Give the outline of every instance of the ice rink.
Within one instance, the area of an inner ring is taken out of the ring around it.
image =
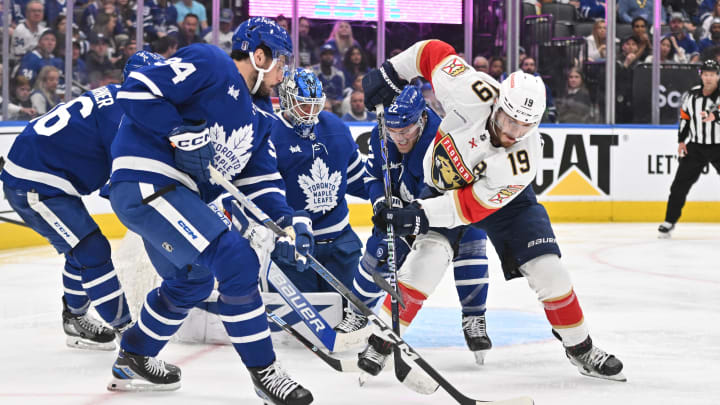
[[[619,357],[625,363],[626,384],[582,377],[565,357],[560,343],[552,337],[542,309],[524,280],[504,281],[497,256],[489,249],[491,279],[488,302],[488,331],[495,345],[482,367],[476,365],[461,336],[459,306],[451,272],[449,271],[406,338],[439,371],[466,395],[482,400],[493,400],[528,394],[538,404],[557,405],[658,404],[684,405],[717,403],[720,399],[720,224],[690,224],[680,223],[671,240],[656,239],[656,224],[559,224],[555,226],[565,266],[569,269],[595,344]],[[253,391],[246,371],[231,346],[169,344],[159,357],[183,368],[182,389],[167,393],[111,393],[105,390],[115,353],[67,349],[61,325],[61,271],[64,259],[49,246],[9,251],[0,252],[0,404],[158,404],[262,404]],[[277,347],[278,357],[293,376],[313,392],[316,404],[390,405],[401,404],[454,404],[452,398],[441,390],[430,396],[418,395],[397,382],[390,368],[361,388],[357,383],[357,374],[335,372],[302,347]]]

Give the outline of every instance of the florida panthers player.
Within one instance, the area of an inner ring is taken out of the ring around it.
[[[280,83],[293,46],[287,32],[270,19],[254,17],[241,24],[233,34],[233,49],[231,57],[213,45],[196,44],[183,48],[166,61],[131,73],[117,96],[125,114],[112,149],[113,158],[110,197],[114,209],[123,223],[142,236],[150,259],[163,280],[160,287],[149,293],[135,325],[124,333],[118,358],[112,368],[113,379],[107,387],[111,390],[173,390],[180,387],[180,368],[155,358],[184,321],[189,310],[210,295],[217,279],[219,315],[233,345],[250,373],[256,391],[267,403],[299,405],[312,403],[311,393],[289,377],[277,364],[258,284],[259,261],[248,240],[227,227],[221,213],[205,204],[219,195],[220,188],[210,183],[208,165],[212,165],[284,228],[291,237],[279,239],[278,246],[291,257],[308,254],[312,247],[312,229],[306,217],[293,216],[293,211],[285,202],[272,143],[268,142],[273,116],[255,107],[252,101],[253,95],[267,99],[272,87]]]
[[[110,177],[110,149],[123,112],[116,101],[119,85],[109,85],[92,90],[69,102],[59,104],[49,112],[31,122],[15,140],[10,150],[3,171],[0,175],[9,204],[31,228],[49,240],[58,252],[65,255],[66,261],[62,275],[63,285],[63,324],[68,346],[90,349],[114,350],[115,331],[104,326],[88,314],[90,303],[110,326],[120,331],[129,326],[131,319],[126,300],[112,263],[110,245],[81,200],[81,196],[90,194],[103,187]],[[162,60],[161,56],[140,50],[129,59],[124,69],[124,76],[140,67]]]
[[[344,284],[349,285],[360,258],[362,243],[349,224],[349,212],[345,197],[347,193],[367,200],[363,179],[365,173],[363,160],[347,126],[333,114],[323,110],[325,99],[321,82],[312,71],[299,68],[288,73],[279,87],[281,112],[273,126],[271,139],[276,148],[279,173],[285,181],[287,201],[293,209],[307,211],[312,219],[315,244],[313,256],[320,262]],[[313,271],[302,272],[285,271],[285,273],[302,292],[328,292],[335,291],[330,285]],[[285,262],[274,254],[273,260],[284,270],[295,269],[294,265]],[[298,270],[304,270],[304,266],[300,263]]]
[[[390,176],[396,207],[408,204],[420,196],[425,188],[422,163],[425,151],[433,141],[441,120],[437,114],[427,107],[420,90],[414,86],[408,84],[385,111],[385,123],[387,130]],[[485,354],[492,346],[485,327],[485,309],[488,282],[487,259],[485,252],[486,236],[483,230],[463,226],[451,230],[436,229],[437,236],[447,238],[454,251],[447,254],[453,258],[454,274],[458,293],[462,306],[462,324],[467,346],[475,353],[477,362],[483,364]],[[372,281],[371,271],[387,271],[387,247],[384,235],[375,228],[353,282],[353,292],[371,306],[377,301],[379,289]],[[376,213],[385,204],[383,175],[385,160],[382,154],[382,138],[376,126],[371,135],[369,159],[366,164],[367,175],[365,182]],[[391,353],[391,347],[373,336],[368,346],[359,358],[359,367],[374,376],[379,373],[386,357]],[[401,331],[405,322],[412,319],[435,286],[425,286],[413,280],[413,290],[402,283],[398,284],[404,295],[410,297],[406,302],[407,308],[400,313]],[[358,313],[350,312],[336,329],[342,332],[351,331],[366,324],[368,319]],[[408,243],[402,238],[398,238],[397,263],[402,271],[422,265],[422,263],[403,263],[408,250]],[[425,248],[423,242],[412,244],[413,250]],[[438,267],[434,270],[442,275],[447,264],[442,268]],[[419,258],[416,254],[407,259]]]
[[[541,79],[519,71],[513,73],[499,85],[488,75],[476,71],[457,55],[451,46],[440,40],[420,41],[365,77],[364,85],[369,105],[389,101],[405,81],[420,75],[431,81],[437,96],[448,113],[441,123],[433,143],[428,150],[423,162],[425,182],[435,189],[436,195],[420,199],[403,208],[385,209],[373,216],[377,226],[382,230],[391,222],[399,234],[418,234],[415,244],[423,243],[423,249],[413,250],[409,255],[418,255],[419,259],[407,258],[406,263],[422,263],[426,265],[401,270],[400,282],[412,288],[416,279],[435,286],[440,278],[436,269],[449,261],[450,245],[433,237],[430,227],[449,228],[470,224],[486,230],[502,261],[506,279],[524,276],[542,304],[555,334],[562,342],[569,360],[585,375],[621,381],[625,381],[620,360],[593,345],[568,273],[559,260],[560,252],[545,209],[537,201],[530,183],[534,179],[542,157],[542,144],[537,128],[545,108],[545,88]]]

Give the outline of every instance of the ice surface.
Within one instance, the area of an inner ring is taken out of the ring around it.
[[[555,228],[562,251],[564,265],[569,269],[594,340],[600,347],[618,356],[625,364],[626,384],[581,377],[564,355],[560,344],[551,337],[542,309],[523,279],[504,282],[496,254],[490,252],[491,281],[488,302],[488,331],[495,344],[483,367],[476,366],[461,337],[459,307],[452,277],[449,271],[406,338],[439,371],[466,395],[482,400],[499,399],[522,395],[532,396],[538,405],[672,404],[677,405],[717,403],[720,396],[720,224],[678,224],[673,240],[656,239],[656,224],[557,224]],[[0,404],[260,404],[252,389],[247,372],[230,346],[168,344],[159,357],[183,367],[183,388],[171,393],[110,393],[105,390],[115,353],[67,349],[61,326],[60,302],[62,258],[50,246],[0,252]],[[276,348],[284,367],[315,394],[315,404],[455,404],[442,390],[430,396],[421,396],[399,384],[389,369],[360,388],[355,374],[338,374],[303,348],[286,346]]]

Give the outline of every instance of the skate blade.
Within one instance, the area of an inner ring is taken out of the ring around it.
[[[658,235],[658,239],[671,239],[671,233],[669,232],[667,233],[659,233]]]
[[[66,336],[66,345],[71,348],[81,349],[86,350],[91,350],[112,351],[116,349],[115,341],[106,342],[102,343],[94,341],[80,337],[74,336]]]
[[[372,376],[369,374],[365,372],[361,372],[359,376],[358,377],[358,383],[360,387],[363,387],[366,383]]]
[[[107,386],[108,391],[138,392],[161,391],[173,391],[178,389],[182,386],[180,381],[168,384],[155,384],[144,380],[136,379],[119,379],[114,377]]]
[[[476,364],[481,366],[484,365],[486,355],[489,350],[480,350],[472,352],[474,355]]]
[[[609,376],[598,373],[594,371],[585,369],[582,365],[579,365],[571,361],[571,363],[577,367],[580,374],[590,377],[609,380],[613,381],[626,382],[627,380],[623,373],[621,372],[617,374]]]

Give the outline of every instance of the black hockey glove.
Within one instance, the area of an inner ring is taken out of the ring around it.
[[[394,68],[390,62],[386,60],[379,69],[372,69],[363,77],[362,84],[363,90],[365,94],[365,106],[370,111],[375,111],[376,104],[382,104],[387,107],[392,103],[394,98],[401,92],[403,88],[408,82],[399,78]]]
[[[372,218],[374,225],[380,230],[384,232],[387,228],[388,224],[392,225],[397,236],[417,235],[427,233],[429,226],[428,220],[423,210],[416,201],[404,208],[381,208]]]

